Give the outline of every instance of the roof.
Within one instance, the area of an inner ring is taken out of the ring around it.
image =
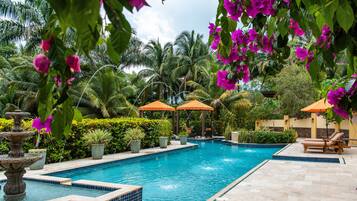
[[[139,111],[175,111],[175,108],[168,105],[159,101],[155,101],[155,102],[150,103],[146,105],[139,107]]]
[[[188,102],[182,105],[177,107],[176,110],[188,110],[205,111],[211,111],[215,110],[211,107],[207,105],[196,100],[195,100]]]
[[[318,113],[322,112],[326,112],[326,110],[333,107],[333,106],[326,101],[326,99],[322,99],[318,101],[313,103],[310,105],[300,110],[304,112]]]

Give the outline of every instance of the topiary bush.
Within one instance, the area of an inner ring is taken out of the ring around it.
[[[56,138],[51,135],[42,136],[40,147],[47,149],[47,163],[51,163],[76,159],[90,157],[90,151],[83,138],[83,136],[92,130],[100,129],[105,130],[111,133],[113,139],[106,145],[105,153],[109,154],[121,152],[129,150],[127,144],[124,140],[124,135],[127,130],[131,128],[140,128],[145,132],[145,137],[142,141],[142,147],[145,148],[157,146],[159,145],[159,138],[162,127],[171,128],[171,123],[167,120],[152,120],[141,118],[115,118],[111,119],[84,119],[80,122],[73,121],[72,132],[68,135],[60,139]],[[10,131],[12,127],[12,120],[0,119],[0,131]],[[8,143],[3,139],[0,144],[0,154],[7,154],[8,150]],[[27,141],[24,146],[25,151],[34,148],[34,144],[36,136],[35,136]],[[22,126],[28,130],[31,129],[32,121],[28,121]]]
[[[250,131],[244,130],[239,131],[239,142],[242,143],[250,143],[267,144],[292,143],[296,142],[297,136],[296,130],[290,129],[282,132],[277,132],[273,131],[265,130]]]

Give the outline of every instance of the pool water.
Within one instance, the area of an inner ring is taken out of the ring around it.
[[[54,176],[70,178],[74,180],[83,179],[143,186],[143,201],[170,201],[174,200],[187,201],[196,201],[205,200],[209,198],[226,186],[266,159],[271,159],[272,155],[282,148],[250,148],[227,145],[216,141],[206,141],[204,142],[196,142],[199,148],[169,153],[165,153],[137,159],[124,161],[120,161],[113,163],[52,174]]]
[[[53,183],[33,181],[25,180],[26,186],[26,194],[25,198],[20,201],[40,201],[49,200],[66,196],[71,195],[78,195],[92,197],[96,197],[109,193],[109,191],[92,189],[73,186],[66,186],[59,184],[53,184]],[[1,182],[0,200],[2,200],[4,196],[3,188],[5,184],[5,182]]]

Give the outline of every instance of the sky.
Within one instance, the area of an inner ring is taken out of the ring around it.
[[[163,5],[160,0],[147,0],[147,2],[152,7],[144,7],[138,12],[135,11],[133,15],[127,11],[126,15],[129,21],[135,30],[138,36],[143,42],[147,42],[152,39],[159,39],[161,43],[173,42],[178,34],[186,30],[190,31],[193,30],[205,36],[205,40],[208,40],[208,26],[209,22],[214,22],[218,0],[165,0]]]

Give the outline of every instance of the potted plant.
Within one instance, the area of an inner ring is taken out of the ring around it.
[[[131,152],[134,153],[139,153],[141,146],[141,141],[145,136],[145,134],[142,129],[138,128],[132,128],[127,130],[124,136],[124,140],[129,144],[130,144]]]
[[[182,145],[186,145],[187,143],[187,139],[188,133],[186,131],[182,131],[179,133],[180,141],[181,146]]]
[[[29,168],[31,169],[29,170],[39,170],[43,169],[46,161],[47,149],[41,149],[39,148],[41,140],[41,135],[50,133],[51,131],[52,130],[47,127],[46,127],[52,120],[52,116],[51,116],[45,121],[47,122],[43,123],[41,122],[40,118],[35,118],[32,123],[32,128],[38,129],[37,130],[37,136],[36,140],[35,147],[34,149],[29,149],[29,154],[42,156],[41,157],[41,159],[32,164]]]
[[[172,132],[170,124],[161,124],[161,126],[160,124],[158,128],[159,136],[159,140],[160,148],[167,148],[167,147],[169,140],[170,135],[171,137]]]
[[[89,131],[89,133],[84,136],[83,139],[87,145],[91,146],[91,150],[92,158],[96,160],[98,159],[102,159],[104,154],[104,150],[105,144],[107,144],[112,138],[111,133],[107,131],[99,129],[94,130]]]

